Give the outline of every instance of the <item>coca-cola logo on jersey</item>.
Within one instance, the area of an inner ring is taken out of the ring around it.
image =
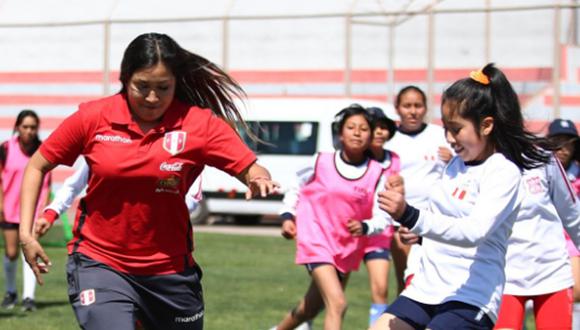
[[[182,170],[183,166],[183,162],[177,162],[173,163],[163,162],[162,164],[161,162],[160,169],[161,171],[165,171],[178,172]]]

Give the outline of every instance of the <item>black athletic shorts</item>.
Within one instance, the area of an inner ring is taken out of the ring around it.
[[[19,228],[19,223],[1,222],[0,223],[0,228],[5,229],[13,229],[18,230]]]
[[[137,319],[147,329],[190,329],[199,330],[203,329],[204,306],[201,283],[202,272],[200,268],[196,265],[180,273],[164,275],[139,276],[123,273],[115,270],[80,253],[75,253],[69,256],[67,267],[67,275],[69,299],[81,328],[86,329],[110,330],[117,329],[134,329]]]

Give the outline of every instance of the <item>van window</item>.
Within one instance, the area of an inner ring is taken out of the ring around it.
[[[300,122],[256,121],[246,121],[248,126],[257,137],[270,144],[258,143],[254,142],[245,134],[243,130],[240,130],[242,137],[247,145],[258,154],[285,155],[313,155],[316,151],[316,147],[318,132],[318,122]]]

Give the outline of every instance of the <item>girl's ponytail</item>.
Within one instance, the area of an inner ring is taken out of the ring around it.
[[[457,81],[444,92],[442,102],[451,106],[457,114],[472,121],[477,128],[480,124],[482,119],[491,116],[494,120],[494,127],[490,137],[490,142],[494,144],[495,149],[516,164],[520,168],[529,169],[541,166],[549,161],[550,155],[545,151],[554,149],[546,139],[538,137],[526,130],[517,94],[502,71],[496,68],[492,62],[479,71],[471,73],[470,77]]]

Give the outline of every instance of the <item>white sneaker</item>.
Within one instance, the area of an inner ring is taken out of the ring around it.
[[[312,329],[311,326],[310,322],[305,322],[299,325],[299,326],[294,329],[296,330],[310,330]]]

